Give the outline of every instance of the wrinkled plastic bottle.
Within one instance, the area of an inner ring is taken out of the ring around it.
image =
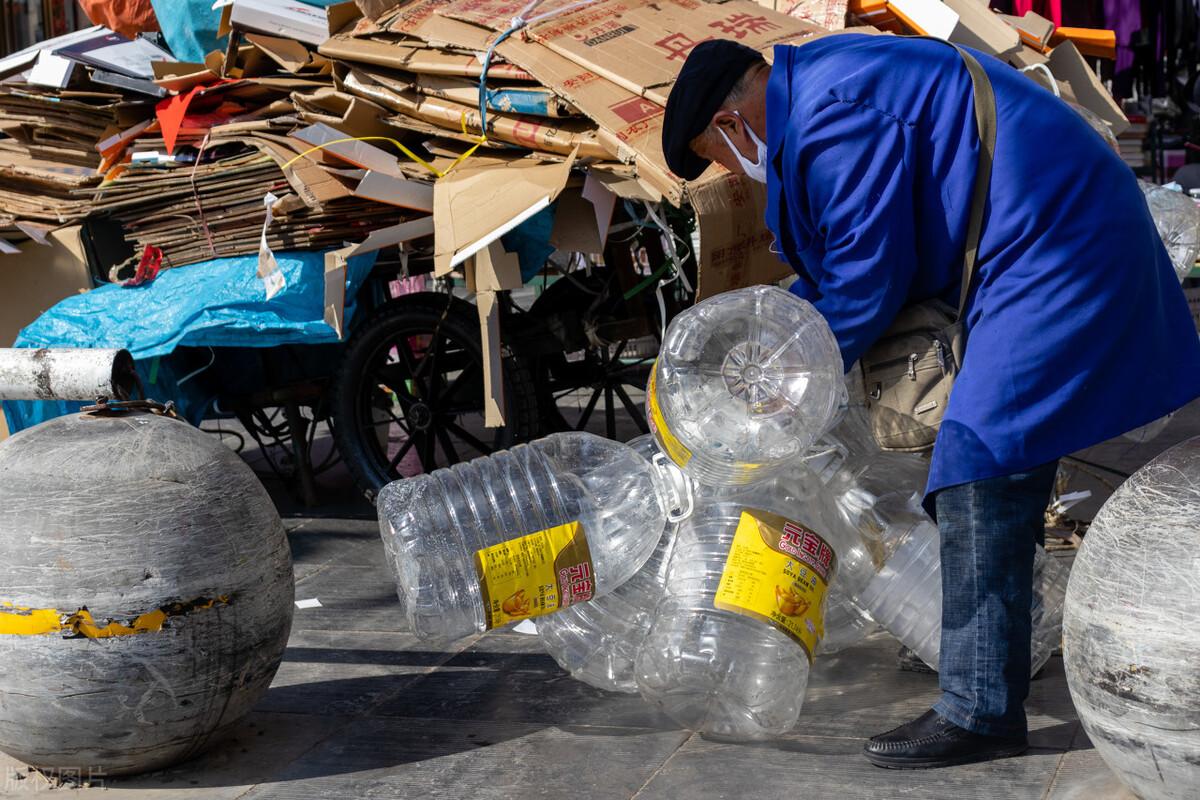
[[[891,548],[892,552],[883,567],[856,598],[881,625],[933,669],[938,669],[941,636],[942,586],[940,572],[940,538],[936,526],[926,518],[913,525]],[[1035,553],[1033,583],[1031,669],[1034,674],[1044,666],[1060,643],[1063,611],[1068,571],[1039,545]]]
[[[1177,276],[1181,282],[1189,275],[1200,255],[1200,207],[1187,195],[1149,182],[1138,180],[1144,194],[1156,227],[1169,254]]]
[[[667,463],[656,467],[626,445],[586,433],[563,433],[421,476],[393,482],[383,489],[377,501],[382,536],[410,630],[420,638],[448,642],[514,621],[549,613],[612,591],[637,573],[655,549],[670,509],[684,502],[684,476]]]
[[[664,452],[697,481],[711,486],[745,484],[769,479],[781,473],[834,423],[847,402],[840,352],[826,321],[811,304],[777,287],[757,286],[716,295],[679,314],[669,326],[647,389],[648,414],[655,439]]]
[[[865,547],[874,560],[876,569],[867,581],[841,582],[841,587],[861,586],[856,595],[844,599],[834,598],[838,603],[854,603],[931,667],[937,669],[940,647],[942,598],[939,531],[919,504],[928,476],[928,461],[917,455],[882,451],[872,440],[865,409],[851,407],[840,424],[821,439],[829,455],[810,459],[810,465],[817,467],[844,520],[861,536]],[[1067,571],[1039,546],[1035,559],[1032,651],[1031,666],[1035,673],[1045,664],[1060,640]]]
[[[863,560],[851,551],[857,545],[815,477],[799,478],[790,475],[733,491],[696,486],[695,512],[680,525],[670,561],[665,593],[637,659],[637,684],[642,696],[685,727],[717,737],[742,740],[770,738],[788,732],[797,722],[807,686],[811,657],[822,635],[824,600],[829,584],[841,579],[842,559]]]
[[[879,624],[853,599],[842,590],[840,583],[834,582],[826,599],[824,634],[817,649],[817,655],[832,655],[859,644],[880,628]]]
[[[543,646],[561,667],[577,679],[602,690],[632,693],[637,691],[634,668],[637,653],[650,628],[655,609],[664,592],[668,564],[678,527],[677,523],[668,521],[651,556],[635,575],[612,592],[539,619],[537,629]],[[660,453],[651,436],[647,435],[630,441],[628,446],[649,462]]]

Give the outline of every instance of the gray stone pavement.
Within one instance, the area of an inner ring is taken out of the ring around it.
[[[431,650],[406,634],[373,521],[294,519],[289,520],[299,599],[318,598],[322,607],[298,610],[284,662],[268,694],[242,725],[206,755],[161,772],[133,778],[95,778],[93,788],[50,788],[42,778],[0,757],[5,798],[53,791],[80,800],[233,800],[314,800],[364,798],[576,798],[601,800],[699,798],[920,798],[958,800],[973,798],[1119,798],[1124,796],[1081,732],[1066,688],[1061,659],[1056,656],[1035,684],[1028,704],[1034,747],[1026,756],[995,763],[928,772],[896,772],[872,768],[859,754],[863,738],[921,714],[937,697],[936,678],[895,669],[896,641],[881,633],[856,648],[818,661],[800,727],[781,741],[750,745],[713,742],[681,730],[637,697],[602,692],[570,679],[540,650],[536,636],[497,631],[449,651]]]
[[[320,608],[298,609],[284,662],[270,690],[254,712],[231,735],[199,758],[158,773],[128,778],[95,776],[91,788],[53,787],[12,760],[0,755],[0,797],[16,799],[53,791],[80,800],[335,800],[359,798],[506,800],[516,798],[623,800],[834,798],[952,800],[1131,800],[1091,747],[1077,719],[1057,655],[1034,685],[1028,702],[1033,748],[1024,756],[999,762],[933,771],[903,772],[874,769],[859,754],[864,738],[916,717],[937,698],[936,677],[896,670],[896,642],[881,632],[860,646],[817,662],[800,726],[789,736],[766,744],[717,743],[680,729],[636,697],[600,692],[568,678],[539,648],[537,637],[496,631],[448,651],[430,649],[405,633],[374,520],[367,508],[350,503],[330,518],[289,517],[287,521],[295,560],[298,599],[319,598]],[[1200,432],[1200,405],[1178,416],[1162,436],[1149,444],[1109,443],[1082,455],[1128,472],[1176,441]],[[1073,478],[1072,488],[1094,487],[1100,493],[1118,480],[1102,472]]]

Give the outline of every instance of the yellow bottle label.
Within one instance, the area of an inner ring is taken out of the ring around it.
[[[475,566],[486,610],[487,628],[491,629],[516,621],[546,614],[592,598],[595,585],[594,570],[584,529],[580,522],[575,521],[512,539],[475,552]]]
[[[677,466],[684,467],[692,457],[691,451],[676,438],[665,421],[658,400],[656,388],[657,374],[657,361],[652,367],[647,392],[648,421],[652,432],[665,453]]]
[[[823,634],[824,605],[830,578],[836,568],[836,557],[829,543],[817,533],[801,524],[772,513],[755,509],[744,509],[741,515],[714,600],[715,608],[744,615],[770,624],[801,645],[810,661]]]

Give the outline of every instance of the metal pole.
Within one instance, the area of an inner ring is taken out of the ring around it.
[[[135,392],[140,394],[140,382],[136,373],[133,359],[128,351],[115,349],[10,349],[0,349],[0,400],[43,400],[94,401],[102,398],[118,400],[134,399]]]

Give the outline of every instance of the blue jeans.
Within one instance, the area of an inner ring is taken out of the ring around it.
[[[982,735],[1014,737],[1026,735],[1027,723],[1023,705],[1030,684],[1032,575],[1035,544],[1044,540],[1044,512],[1053,488],[1058,461],[1025,472],[958,485],[941,490],[934,499],[940,536],[943,603],[939,674],[942,697],[933,709],[956,725]]]

